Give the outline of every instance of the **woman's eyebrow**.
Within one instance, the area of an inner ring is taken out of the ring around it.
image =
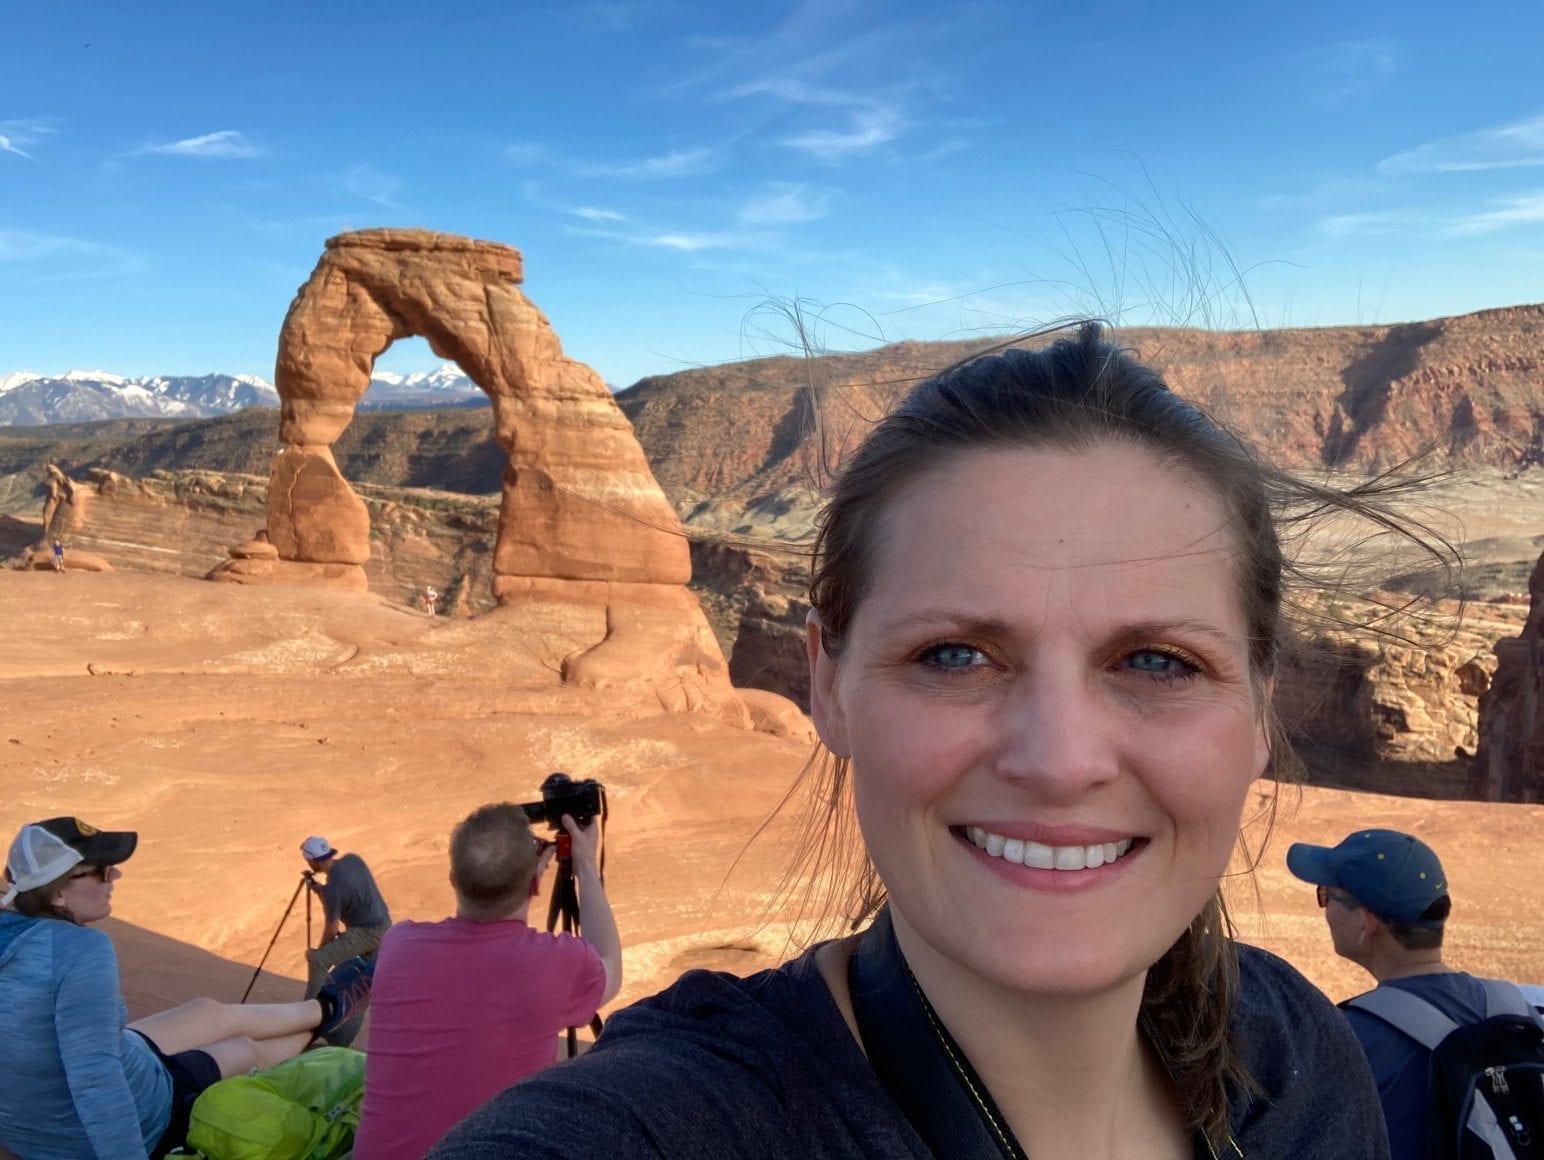
[[[1174,635],[1205,637],[1222,646],[1236,647],[1243,642],[1238,635],[1228,632],[1213,622],[1196,618],[1183,617],[1171,619],[1154,619],[1135,622],[1121,626],[1111,635],[1113,639],[1132,642]]]
[[[959,633],[963,635],[997,636],[1013,632],[1008,622],[996,618],[984,617],[968,611],[937,608],[922,610],[880,622],[880,629],[890,632],[909,630],[915,628],[926,628]]]
[[[918,627],[973,636],[998,637],[1017,635],[1018,630],[1006,621],[961,610],[937,608],[922,610],[880,622],[881,630],[901,633]],[[1226,647],[1237,647],[1242,639],[1208,620],[1191,617],[1151,618],[1117,625],[1107,636],[1108,640],[1132,643],[1169,636],[1200,636]]]

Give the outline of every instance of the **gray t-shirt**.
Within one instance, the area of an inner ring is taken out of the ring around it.
[[[321,891],[325,916],[330,921],[340,921],[345,928],[368,926],[390,925],[391,920],[387,906],[366,863],[357,855],[349,853],[339,856],[328,870],[327,879]]]

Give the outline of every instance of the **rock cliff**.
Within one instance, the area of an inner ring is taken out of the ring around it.
[[[1175,329],[1131,329],[1115,336],[1162,372],[1177,391],[1201,403],[1290,466],[1378,470],[1430,448],[1442,462],[1526,467],[1544,461],[1544,305],[1527,305],[1403,325],[1222,332]],[[902,342],[863,354],[762,359],[645,379],[619,396],[659,478],[679,507],[702,500],[749,499],[783,488],[818,485],[828,468],[898,396],[923,377],[991,344]]]

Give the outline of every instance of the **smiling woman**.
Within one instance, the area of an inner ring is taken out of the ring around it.
[[[1041,350],[1010,349],[965,363],[920,385],[872,431],[838,478],[817,539],[808,630],[813,717],[825,751],[806,774],[812,814],[804,831],[818,881],[853,879],[852,937],[821,944],[785,967],[744,980],[698,972],[614,1019],[586,1058],[508,1091],[450,1135],[433,1156],[812,1157],[1387,1157],[1380,1105],[1363,1057],[1334,1006],[1283,961],[1234,942],[1219,890],[1254,779],[1291,769],[1291,754],[1271,709],[1274,674],[1287,640],[1282,519],[1305,508],[1352,514],[1398,530],[1375,491],[1341,493],[1300,484],[1276,471],[1089,325]]]

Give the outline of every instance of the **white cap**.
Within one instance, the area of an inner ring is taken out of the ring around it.
[[[310,836],[301,845],[300,850],[306,858],[316,861],[322,861],[332,856],[334,852],[329,842],[324,837],[316,836]]]
[[[9,906],[19,893],[52,883],[84,860],[81,852],[38,824],[23,826],[10,846],[6,870],[11,886],[0,900],[0,906]]]

